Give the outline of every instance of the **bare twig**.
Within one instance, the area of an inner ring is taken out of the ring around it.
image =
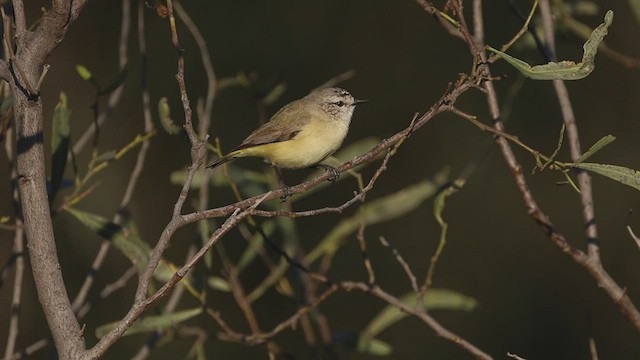
[[[396,259],[403,269],[405,273],[410,281],[412,289],[417,295],[419,291],[416,277],[413,273],[409,265],[396,248],[391,245],[382,235],[379,239],[382,245],[390,249],[391,249],[392,253]]]
[[[128,282],[137,272],[137,268],[134,266],[132,266],[126,271],[117,279],[114,282],[110,283],[103,288],[97,298],[90,302],[86,302],[78,312],[78,318],[84,318],[90,309],[96,302],[101,301],[105,299],[118,290],[122,289]]]
[[[174,312],[178,306],[181,299],[184,294],[186,287],[182,283],[178,283],[175,289],[171,294],[168,300],[163,309],[163,314],[170,314]],[[132,357],[132,360],[142,360],[147,358],[151,353],[151,351],[156,342],[150,340],[160,338],[164,332],[159,330],[151,333],[148,337],[149,341],[145,342],[144,346],[140,348],[137,354]],[[190,245],[186,258],[186,262],[192,257],[195,252],[195,247]]]
[[[249,215],[251,210],[259,205],[267,197],[263,196],[255,201],[249,208],[242,212],[239,209],[222,224],[211,236],[208,242],[183,266],[173,275],[171,279],[152,295],[148,297],[142,295],[134,304],[130,310],[115,328],[101,339],[94,347],[87,351],[86,359],[99,359],[107,350],[144,312],[148,308],[167,295],[175,285],[185,277],[195,266],[205,254],[209,250],[228,232]],[[175,231],[180,226],[185,224],[178,219],[174,222],[172,220],[163,233],[163,237],[170,238]],[[157,245],[154,251],[158,249]]]
[[[86,277],[72,304],[74,311],[78,311],[85,302],[91,288],[95,279],[94,275],[98,273],[112,244],[108,241],[103,241],[93,262],[89,273]],[[113,217],[113,222],[118,225],[124,225],[122,215],[120,211],[128,205],[141,173],[149,146],[149,141],[147,138],[143,143],[139,152],[135,167],[130,176],[125,193],[121,202],[119,212]],[[131,6],[130,0],[122,0],[122,18],[119,48],[121,68],[127,62],[128,56],[127,46],[131,20],[130,10]],[[145,113],[145,133],[153,133],[153,125],[147,110]]]
[[[22,301],[22,289],[25,269],[24,258],[24,232],[20,215],[19,196],[17,185],[17,175],[15,167],[15,160],[13,135],[13,131],[7,131],[5,142],[5,149],[10,169],[9,173],[11,178],[13,202],[16,216],[14,234],[13,252],[12,256],[15,260],[15,270],[13,282],[13,287],[10,311],[10,317],[6,345],[4,355],[4,359],[10,359],[14,351],[19,332],[19,323],[20,319],[19,314],[20,305]]]
[[[375,274],[372,266],[371,261],[367,253],[367,249],[365,237],[364,233],[365,231],[365,225],[364,221],[361,221],[356,237],[358,241],[365,268],[367,271],[368,277],[368,281],[371,285],[375,283]]]
[[[591,239],[590,235],[596,235],[595,223],[587,222],[587,231],[590,242],[589,248],[590,254],[588,255],[570,245],[564,236],[557,231],[548,217],[539,207],[528,185],[521,167],[505,137],[496,137],[496,141],[511,172],[525,204],[528,212],[560,250],[571,257],[574,261],[585,268],[610,297],[624,315],[629,319],[636,329],[640,332],[640,313],[625,292],[605,270],[599,260],[598,247],[594,242],[597,236]],[[504,133],[504,126],[501,120],[496,92],[492,81],[488,80],[483,83],[486,90],[488,106],[494,122],[495,129]],[[588,201],[591,197],[590,190],[588,196],[581,196],[588,206],[583,201],[583,214],[592,213],[592,203]],[[483,33],[476,33],[477,46],[484,46],[484,37]],[[474,12],[474,22],[483,22],[482,12]],[[546,13],[544,7],[549,5],[546,0],[541,0],[540,5],[541,13]],[[481,57],[478,62],[483,64],[486,60],[486,55],[483,51],[479,53]],[[585,182],[580,185],[590,189],[590,185]],[[574,151],[578,144],[574,143]],[[475,28],[483,29],[482,25]],[[548,41],[554,41],[552,36]],[[575,126],[575,120],[571,126]],[[489,70],[485,69],[487,75]]]
[[[599,358],[595,341],[596,340],[592,337],[590,337],[589,340],[589,348],[591,356],[591,360],[598,360]]]
[[[508,357],[518,360],[526,360],[526,359],[519,356],[515,354],[508,352],[507,355]]]
[[[202,113],[199,114],[199,136],[202,140],[205,138],[211,123],[211,119],[216,92],[217,81],[213,65],[205,39],[180,2],[174,3],[175,11],[178,16],[183,22],[195,40],[201,56],[201,60],[207,76],[207,93],[204,107]]]
[[[595,214],[591,182],[591,178],[587,171],[578,171],[577,176],[583,212],[583,219],[585,226],[588,250],[588,254],[592,262],[596,263],[600,263],[600,241],[595,220]],[[582,154],[577,124],[571,101],[569,95],[568,90],[563,80],[553,80],[553,84],[560,106],[563,119],[566,129],[570,152],[572,160],[576,161]],[[555,48],[553,22],[549,1],[547,0],[541,0],[541,15],[545,37],[548,41],[549,47],[555,61]]]
[[[79,154],[109,118],[115,108],[119,103],[124,91],[124,84],[120,84],[116,89],[109,94],[106,107],[96,116],[94,124],[88,127],[75,143],[72,150],[72,154]],[[119,70],[122,71],[127,65],[129,61],[128,48],[128,39],[130,32],[131,21],[130,20],[130,12],[131,2],[130,0],[122,2],[122,17],[119,46],[118,48],[119,58]],[[77,0],[73,0],[74,5]]]
[[[447,329],[438,322],[426,312],[401,302],[399,299],[388,293],[381,288],[377,286],[372,287],[368,284],[360,282],[342,282],[338,284],[341,288],[348,291],[356,290],[365,292],[379,298],[389,304],[397,308],[401,311],[415,316],[426,324],[435,331],[437,335],[453,343],[479,359],[492,359],[492,357],[466,340]]]

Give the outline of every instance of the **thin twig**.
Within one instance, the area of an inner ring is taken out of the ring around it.
[[[103,241],[93,262],[90,271],[86,277],[72,304],[74,311],[78,311],[85,302],[92,286],[95,280],[95,276],[101,268],[111,245],[110,241]],[[149,144],[148,138],[143,143],[139,152],[136,164],[130,176],[123,198],[119,207],[120,211],[116,213],[113,219],[114,224],[124,226],[121,210],[127,207],[136,186],[141,173]],[[131,5],[130,0],[123,0],[121,11],[121,27],[119,44],[120,66],[126,63],[128,56],[127,46],[131,25]],[[145,113],[145,133],[153,133],[153,126],[150,119],[148,121],[152,125],[147,127],[147,118]]]
[[[206,244],[196,253],[192,259],[175,272],[171,279],[152,295],[148,297],[145,296],[137,297],[138,301],[134,302],[132,307],[116,327],[102,338],[95,346],[87,351],[86,359],[99,359],[109,348],[144,312],[148,308],[169,294],[176,284],[184,278],[210,249],[228,232],[249,215],[251,210],[256,207],[267,198],[264,196],[256,200],[253,205],[241,213],[240,208],[222,224],[211,236]],[[165,237],[170,238],[178,227],[185,222],[178,220],[172,220],[163,233],[161,240]],[[142,278],[139,283],[139,288],[142,281]],[[154,251],[158,249],[157,245]]]
[[[364,221],[361,221],[358,230],[356,237],[358,241],[365,268],[367,271],[368,276],[368,280],[370,284],[375,284],[375,274],[372,266],[371,261],[367,253],[367,249],[365,237],[364,233],[366,228]]]
[[[560,250],[571,257],[574,261],[584,267],[610,297],[624,315],[629,319],[636,329],[640,332],[640,313],[626,293],[607,272],[595,255],[588,255],[569,244],[565,237],[557,231],[549,218],[539,207],[528,185],[521,167],[505,137],[496,137],[496,141],[511,172],[525,204],[528,212]],[[499,131],[504,131],[504,125],[500,119],[500,115],[496,91],[491,80],[486,80],[483,84],[486,90],[488,106],[493,120],[495,129]],[[482,12],[474,12],[474,21],[483,22]],[[484,34],[477,34],[479,41],[477,46],[484,46]],[[487,55],[483,52],[479,52],[481,57],[477,63],[485,63]],[[541,13],[545,13],[544,6],[550,5],[544,0],[540,2]],[[588,226],[587,232],[595,232],[595,226]],[[594,244],[589,247],[590,249],[598,247]],[[553,41],[552,35],[549,41]],[[581,199],[587,199],[590,195]],[[485,69],[488,75],[489,70]]]
[[[534,0],[532,7],[526,19],[521,28],[511,40],[502,46],[500,50],[504,53],[525,34],[529,29],[529,25],[533,16],[538,5],[538,0]],[[500,57],[496,55],[492,55],[488,60],[488,62],[493,62]],[[478,4],[482,4],[479,1]]]
[[[390,249],[396,260],[400,264],[408,278],[410,282],[412,289],[417,295],[419,291],[416,277],[413,273],[409,265],[406,261],[394,246],[389,243],[382,235],[379,239],[382,245]]]
[[[577,177],[583,213],[583,220],[585,227],[588,251],[588,255],[593,263],[600,263],[600,244],[601,240],[598,236],[597,226],[595,220],[595,214],[591,182],[591,177],[587,171],[577,171]],[[575,162],[582,154],[579,135],[576,118],[566,85],[563,80],[553,80],[553,84],[560,106],[561,112],[566,129],[571,159]],[[549,1],[547,0],[541,0],[541,15],[545,37],[548,40],[549,46],[556,59],[555,53],[555,49],[553,21]]]
[[[4,357],[4,359],[10,359],[14,352],[19,332],[19,327],[20,315],[19,311],[22,300],[22,290],[24,278],[25,267],[24,256],[24,231],[20,214],[19,201],[19,192],[17,186],[17,175],[15,167],[14,144],[12,131],[8,131],[5,140],[5,149],[8,162],[10,168],[9,172],[12,186],[12,192],[15,215],[16,213],[12,258],[14,258],[15,268],[13,283],[13,288],[10,309],[10,317]]]
[[[96,116],[94,124],[88,127],[75,143],[70,153],[69,158],[71,157],[71,153],[75,154],[79,154],[99,130],[104,126],[105,122],[109,120],[115,108],[119,103],[124,92],[124,83],[119,85],[116,89],[109,94],[106,107]],[[131,25],[130,16],[130,0],[122,2],[122,18],[118,51],[119,56],[118,60],[119,66],[119,71],[123,71],[129,61],[128,48],[129,44],[128,39]],[[73,0],[74,5],[79,0]]]
[[[371,287],[367,284],[360,282],[349,282],[345,281],[339,283],[340,288],[349,291],[358,290],[372,295],[399,309],[401,311],[413,315],[422,321],[435,331],[437,335],[449,341],[463,349],[477,358],[487,360],[493,358],[463,338],[444,327],[426,312],[401,302],[399,299],[388,293],[378,286]]]
[[[164,315],[174,313],[184,293],[186,288],[181,281],[177,285],[165,305],[162,311]],[[144,346],[140,348],[137,354],[130,359],[134,360],[144,360],[150,355],[153,347],[157,342],[152,340],[159,339],[165,331],[157,330],[148,335],[149,340],[145,342]],[[195,254],[195,247],[190,245],[186,258],[186,262]]]
[[[590,337],[589,340],[589,348],[591,356],[591,360],[598,360],[599,358],[595,341],[596,340],[592,337]]]

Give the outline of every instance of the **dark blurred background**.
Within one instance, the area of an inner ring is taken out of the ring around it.
[[[231,1],[183,1],[184,6],[206,38],[218,78],[232,77],[241,72],[257,74],[256,86],[251,89],[236,87],[217,94],[210,135],[221,138],[225,151],[240,142],[259,122],[256,96],[283,82],[287,90],[267,111],[269,116],[282,106],[344,71],[355,70],[355,77],[339,85],[371,103],[357,109],[346,144],[368,137],[387,137],[407,126],[415,112],[425,112],[460,74],[468,72],[472,65],[466,44],[452,37],[413,1],[355,0],[300,1],[288,0],[239,0]],[[601,359],[639,359],[638,333],[585,271],[560,252],[528,215],[511,176],[498,150],[493,149],[470,177],[466,186],[448,200],[445,216],[450,226],[447,246],[438,265],[433,285],[453,289],[477,299],[480,307],[470,313],[439,311],[432,314],[444,325],[499,359],[510,351],[528,359],[589,359],[588,338],[594,337]],[[77,75],[74,65],[83,64],[104,84],[116,77],[121,4],[117,1],[90,1],[50,60],[52,67],[42,89],[46,120],[50,119],[60,91],[67,92],[72,113],[72,138],[77,138],[92,122],[93,87]],[[591,160],[639,169],[640,116],[640,78],[637,73],[598,53],[595,71],[586,79],[568,83],[584,149],[609,133],[618,138]],[[427,124],[404,143],[367,199],[371,200],[433,176],[445,166],[455,175],[484,154],[492,137],[464,120],[445,113]],[[640,306],[640,251],[625,230],[629,209],[640,211],[640,192],[594,174],[595,205],[604,265],[636,304]],[[411,289],[401,267],[376,239],[383,234],[421,275],[426,270],[440,232],[429,201],[406,217],[366,228],[379,285],[398,296]],[[153,140],[149,159],[130,210],[143,239],[154,245],[169,217],[180,188],[170,183],[168,174],[185,166],[190,159],[187,139],[160,132]],[[526,80],[511,101],[509,92],[520,79],[513,69],[500,62],[491,69],[503,79],[496,83],[500,98],[512,107],[506,129],[531,146],[549,155],[554,150],[562,119],[551,83]],[[150,9],[146,12],[149,59],[149,85],[153,104],[166,95],[177,123],[183,119],[175,77],[176,55],[170,41],[168,22]],[[579,197],[569,186],[555,185],[564,178],[552,171],[527,177],[541,207],[572,244],[584,250],[586,244]],[[140,90],[140,62],[134,30],[130,38],[130,61],[124,96],[101,133],[101,152],[125,146],[143,127]],[[457,359],[470,357],[417,320],[408,318],[379,336],[394,347],[393,359]],[[62,214],[55,219],[56,238],[68,289],[74,296],[101,240],[70,216]],[[334,332],[361,330],[386,304],[365,294],[339,293],[320,307]],[[626,1],[597,1],[601,9],[595,16],[578,18],[593,28],[602,22],[606,10],[612,9],[616,15],[605,42],[629,56],[640,56],[637,40],[640,28]],[[80,207],[111,219],[116,210],[136,157],[132,154],[100,174],[100,187]],[[487,43],[497,48],[519,30],[520,23],[504,1],[487,1],[484,9]],[[19,350],[48,333],[28,269],[21,315]],[[207,85],[196,44],[179,21],[181,43],[186,52],[186,79],[192,104],[205,95]],[[131,303],[132,287],[97,306],[86,319],[87,342],[94,343],[94,327],[121,318],[126,308],[113,305]],[[352,238],[335,260],[332,274],[335,278],[366,280],[356,240]],[[297,207],[312,208],[340,204],[356,189],[353,181],[344,181],[302,201]],[[211,359],[266,358],[264,349],[211,340],[207,351]],[[299,221],[302,244],[309,250],[341,217],[332,215]],[[282,308],[282,297],[271,295],[256,304],[256,312],[274,325],[292,311]],[[456,106],[486,122],[489,118],[483,93],[473,90],[461,98]],[[298,358],[314,358],[300,331],[286,331],[276,340]],[[557,35],[558,58],[580,60],[583,40],[567,32]],[[116,279],[129,262],[114,250],[105,269],[98,276],[97,289]],[[176,233],[168,257],[179,263],[195,232],[192,228]],[[0,215],[12,213],[5,155],[1,156]],[[0,345],[5,343],[11,286],[8,282],[0,291]],[[218,309],[229,308],[229,321],[243,330],[245,326],[229,294],[213,293]],[[106,358],[130,357],[145,337],[123,338]],[[151,355],[155,359],[181,358],[190,341],[183,340]],[[234,231],[223,239],[230,254],[239,254],[247,243]],[[12,234],[0,231],[0,264],[10,256]],[[545,62],[535,49],[510,51],[533,64]],[[232,201],[230,190],[217,188],[212,195],[213,206]],[[46,2],[28,2],[30,22],[35,21]],[[526,173],[536,165],[532,157],[517,149]],[[247,160],[236,165],[262,170],[260,161]],[[210,330],[215,339],[215,326],[204,318],[198,324]],[[640,215],[633,215],[630,223],[640,233]],[[79,155],[79,163],[89,160],[89,150]],[[524,13],[531,5],[526,1],[517,1]],[[558,159],[569,161],[568,152],[563,148]],[[50,351],[43,351],[33,358],[50,358]],[[352,354],[352,359],[366,359],[371,355]],[[287,173],[294,180],[308,174]]]

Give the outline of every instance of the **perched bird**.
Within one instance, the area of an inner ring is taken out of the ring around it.
[[[316,90],[303,98],[294,101],[284,106],[267,122],[254,131],[237,147],[224,156],[206,167],[213,168],[234,159],[242,157],[261,157],[275,168],[279,182],[285,189],[284,199],[290,195],[282,179],[279,168],[296,169],[319,166],[332,173],[332,182],[338,178],[339,172],[333,167],[319,163],[335,152],[341,145],[347,134],[353,113],[356,105],[367,102],[366,100],[356,100],[350,93],[343,89],[334,87]]]

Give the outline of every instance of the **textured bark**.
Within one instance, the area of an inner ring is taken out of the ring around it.
[[[43,145],[43,115],[42,106],[37,87],[46,60],[63,38],[70,24],[78,15],[86,1],[55,0],[52,4],[52,8],[44,13],[40,23],[34,31],[27,31],[23,2],[13,0],[16,28],[16,52],[14,57],[4,64],[8,72],[2,72],[12,86],[14,97],[14,110],[16,127],[18,184],[31,265],[39,298],[57,349],[60,359],[79,359],[86,350],[80,327],[72,310],[65,286],[57,254],[46,187],[45,159]]]

